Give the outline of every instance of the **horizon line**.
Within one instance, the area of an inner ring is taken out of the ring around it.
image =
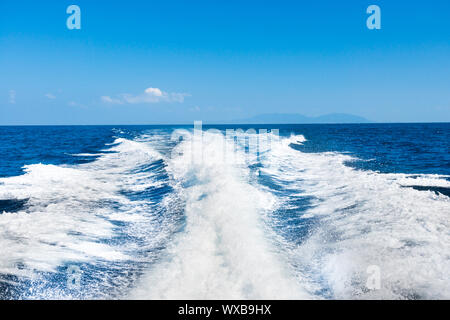
[[[204,125],[217,125],[219,126],[230,125],[234,126],[239,125],[356,125],[364,125],[383,124],[381,125],[390,124],[445,124],[450,123],[450,121],[439,121],[417,122],[378,122],[373,121],[369,122],[338,122],[310,123],[306,122],[298,123],[215,123],[203,122]],[[0,124],[0,127],[42,127],[51,126],[55,127],[72,126],[162,126],[181,126],[194,125],[194,121],[191,123],[163,123],[141,124]],[[202,121],[200,120],[194,120],[197,121]]]

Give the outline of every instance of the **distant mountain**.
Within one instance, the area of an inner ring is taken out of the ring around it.
[[[293,124],[336,123],[370,123],[370,121],[362,117],[350,114],[338,113],[328,114],[316,117],[309,117],[299,114],[293,114],[274,113],[270,114],[263,114],[257,115],[253,117],[242,119],[236,119],[227,123],[242,124]]]

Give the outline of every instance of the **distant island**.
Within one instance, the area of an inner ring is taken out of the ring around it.
[[[270,114],[262,114],[258,115],[248,118],[232,120],[233,121],[227,121],[227,123],[234,124],[297,124],[334,123],[332,124],[341,123],[371,123],[372,121],[362,117],[350,114],[340,113],[335,113],[314,117],[310,117],[299,114],[279,113],[272,113]]]

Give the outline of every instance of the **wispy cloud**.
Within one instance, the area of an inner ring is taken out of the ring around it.
[[[9,93],[9,103],[11,104],[15,104],[16,102],[16,91],[14,90],[10,90]]]
[[[136,95],[128,94],[128,93],[117,95],[116,97],[106,96],[102,96],[101,99],[103,102],[113,104],[149,104],[163,102],[176,102],[180,103],[184,102],[185,97],[190,96],[189,94],[185,93],[173,93],[165,92],[158,88],[153,88],[151,87],[146,89],[143,93]]]
[[[74,101],[70,101],[69,100],[68,105],[74,107],[86,108],[86,105],[78,103],[79,102]]]
[[[56,96],[50,93],[45,94],[45,98],[46,96],[47,98],[52,100],[57,98],[56,97]]]
[[[123,101],[119,99],[112,98],[109,96],[102,96],[101,98],[102,102],[114,104],[123,104]]]

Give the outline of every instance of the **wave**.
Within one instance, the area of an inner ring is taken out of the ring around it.
[[[387,174],[354,169],[344,164],[357,160],[348,154],[331,152],[305,153],[297,147],[307,140],[302,134],[279,138],[269,134],[270,148],[259,150],[253,146],[259,139],[240,139],[244,133],[237,133],[237,142],[217,132],[203,132],[201,158],[193,147],[194,137],[173,142],[168,131],[152,130],[132,139],[118,138],[97,153],[80,155],[94,158],[92,162],[72,166],[35,164],[24,166],[24,175],[0,179],[0,245],[3,249],[0,259],[0,281],[18,289],[15,298],[258,299],[386,299],[449,298],[450,243],[449,226],[450,198],[438,190],[450,188],[448,177],[436,175]],[[83,285],[78,291],[65,288],[66,270],[72,265],[79,266],[83,272]],[[374,265],[380,271],[380,287],[375,290],[368,288],[367,282]],[[0,284],[0,296],[9,295]]]
[[[449,227],[450,198],[430,191],[421,191],[402,187],[409,184],[417,184],[431,186],[449,186],[444,176],[429,175],[382,174],[377,172],[356,170],[345,165],[346,162],[356,160],[350,156],[337,153],[303,153],[280,144],[262,160],[263,166],[262,173],[278,180],[283,185],[300,192],[295,194],[289,193],[285,195],[284,203],[289,204],[296,196],[308,197],[308,207],[302,211],[298,210],[304,222],[315,218],[314,225],[305,241],[291,250],[292,260],[307,269],[321,281],[324,288],[329,290],[330,297],[340,299],[361,299],[370,298],[383,299],[448,298],[450,283],[447,275],[450,268],[450,238],[448,233]],[[369,290],[366,285],[371,265],[380,269],[380,288],[376,290]]]
[[[190,161],[193,157],[192,140],[186,140],[177,146],[176,154],[181,155],[170,160],[169,167],[174,180],[178,182],[178,191],[184,195],[186,222],[184,230],[173,241],[163,262],[153,267],[140,283],[130,294],[131,298],[184,299],[258,299],[281,298],[312,298],[306,289],[307,282],[295,279],[292,270],[287,266],[281,253],[271,242],[271,231],[265,224],[263,219],[266,212],[273,210],[276,204],[273,196],[249,182],[249,169],[243,165],[233,165],[217,154],[222,154],[224,144],[233,149],[222,135],[205,133],[203,144],[203,161],[197,163]],[[236,150],[234,156],[235,163],[245,163],[245,156],[242,150]]]
[[[83,298],[109,296],[128,283],[127,277],[139,272],[137,267],[144,257],[142,253],[150,251],[159,246],[170,233],[171,219],[170,215],[159,212],[151,198],[133,199],[132,195],[147,190],[159,191],[167,182],[157,170],[142,170],[151,165],[156,168],[161,157],[157,152],[147,145],[120,138],[108,149],[112,153],[104,154],[94,162],[75,166],[61,166],[38,164],[24,166],[25,175],[0,179],[0,198],[4,202],[26,202],[26,206],[13,210],[8,210],[0,214],[0,245],[2,249],[0,260],[0,273],[3,279],[15,279],[20,283],[26,283],[31,289],[19,292],[17,298],[67,298],[74,297]],[[80,292],[72,292],[65,287],[65,271],[69,265],[78,265],[83,271],[86,282]],[[63,274],[61,283],[53,281],[54,274]],[[110,268],[115,272],[104,272]],[[98,270],[103,270],[100,276]]]

